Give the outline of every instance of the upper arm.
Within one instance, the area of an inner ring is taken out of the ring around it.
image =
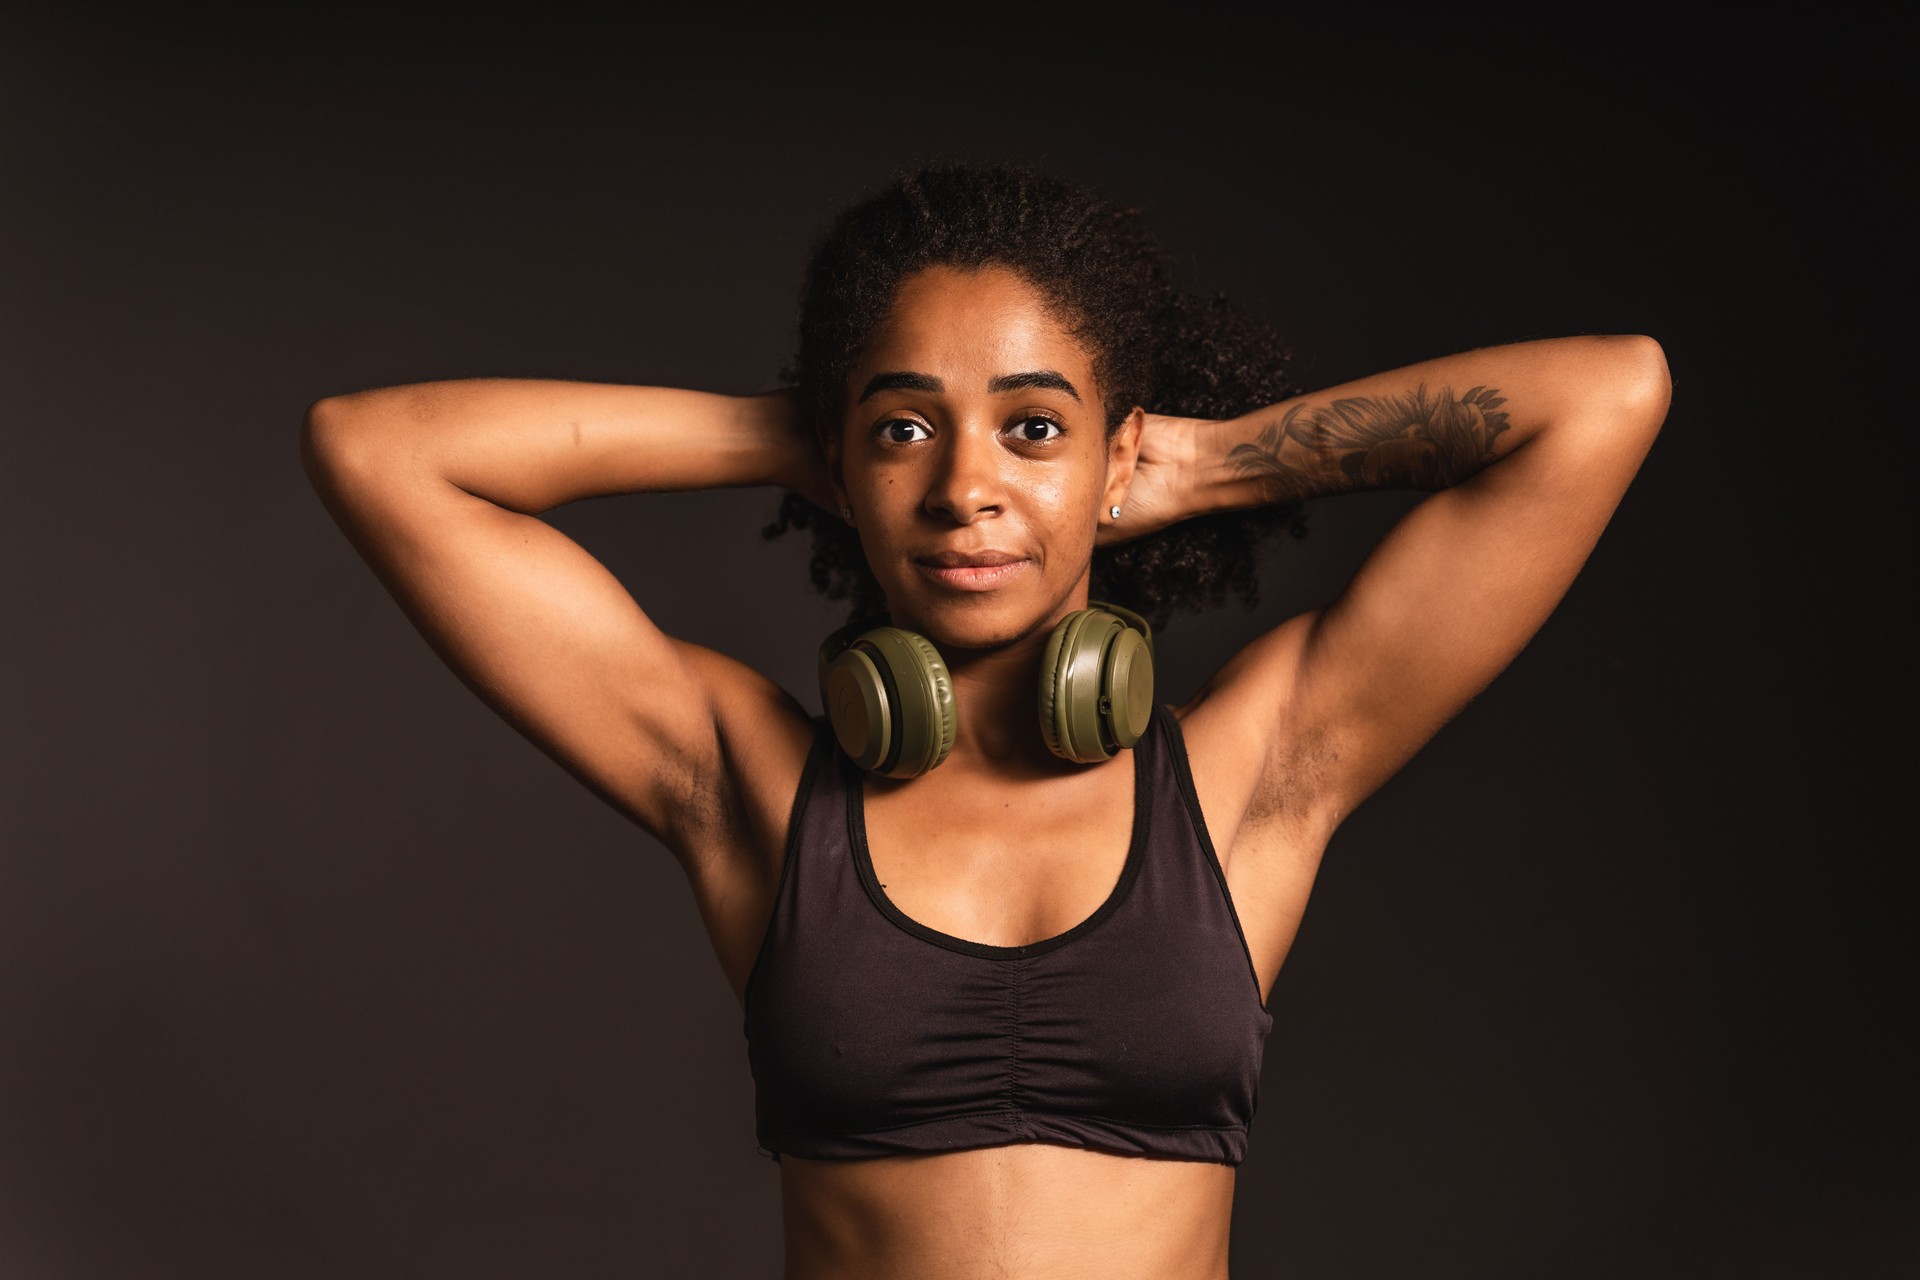
[[[1206,691],[1243,752],[1259,761],[1244,786],[1249,816],[1289,806],[1327,832],[1369,795],[1516,657],[1565,594],[1627,488],[1665,416],[1668,386],[1664,355],[1652,338],[1597,338],[1567,345],[1559,375],[1544,386],[1578,388],[1552,404],[1546,421],[1474,475],[1425,499],[1394,526],[1335,601],[1254,641]],[[1516,402],[1516,417],[1532,408]]]
[[[307,469],[334,516],[436,652],[489,705],[576,777],[681,856],[720,828],[737,823],[734,770],[724,736],[727,726],[760,720],[803,731],[805,715],[789,696],[744,665],[663,634],[615,577],[583,548],[539,518],[503,508],[348,431],[323,401],[310,412],[302,447]]]

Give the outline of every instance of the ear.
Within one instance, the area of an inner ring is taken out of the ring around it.
[[[1109,438],[1106,465],[1106,482],[1101,509],[1103,513],[1113,505],[1123,506],[1136,468],[1145,415],[1142,407],[1136,405]]]

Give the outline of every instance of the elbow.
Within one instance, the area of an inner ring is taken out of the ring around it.
[[[345,446],[347,412],[344,407],[346,397],[336,396],[315,400],[308,408],[303,418],[300,434],[300,456],[303,469],[313,483],[321,486],[330,475],[337,471]]]
[[[300,456],[303,469],[316,489],[323,494],[337,493],[354,487],[358,481],[379,472],[381,465],[374,456],[377,440],[373,422],[365,410],[365,392],[317,399],[306,409],[300,433]]]
[[[1672,377],[1664,349],[1655,338],[1645,335],[1629,335],[1609,339],[1615,348],[1617,392],[1621,406],[1635,421],[1644,423],[1650,434],[1658,431],[1666,418],[1672,395]]]

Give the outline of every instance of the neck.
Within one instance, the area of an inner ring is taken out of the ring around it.
[[[984,650],[954,650],[943,653],[950,672],[958,722],[954,746],[942,769],[958,766],[956,771],[984,770],[1052,775],[1081,768],[1054,755],[1046,745],[1039,725],[1038,698],[1040,671],[1052,628],[1044,628],[1010,645]]]

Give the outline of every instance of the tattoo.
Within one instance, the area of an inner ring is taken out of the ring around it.
[[[1262,482],[1269,502],[1289,501],[1357,489],[1398,488],[1437,490],[1458,484],[1492,460],[1494,441],[1510,425],[1497,389],[1476,386],[1456,399],[1447,387],[1431,396],[1422,383],[1411,394],[1339,399],[1328,405],[1298,404],[1261,430],[1257,442],[1237,444],[1228,454],[1227,463],[1236,473]]]

